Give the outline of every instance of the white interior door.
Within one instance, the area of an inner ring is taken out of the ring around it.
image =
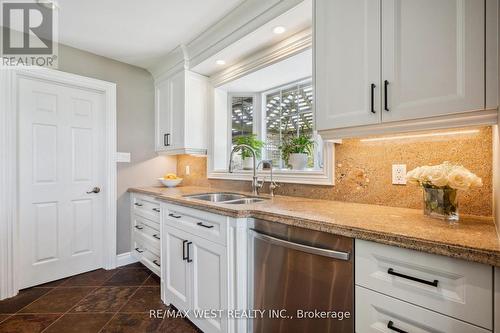
[[[449,0],[382,0],[383,29],[382,34],[382,80],[387,82],[387,110],[383,112],[383,121],[395,121],[420,118],[483,109],[485,101],[485,29],[485,1]]]
[[[315,7],[315,60],[316,130],[325,130],[362,125],[375,124],[381,122],[380,85],[380,35],[380,0],[317,0]]]
[[[20,289],[102,267],[103,261],[103,248],[102,239],[105,217],[103,188],[99,193],[87,193],[95,187],[101,187],[104,183],[105,176],[104,136],[105,112],[104,95],[96,92],[28,78],[20,78],[18,88],[19,130],[19,283]]]

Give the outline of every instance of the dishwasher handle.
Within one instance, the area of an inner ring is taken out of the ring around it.
[[[345,252],[326,249],[314,247],[285,240],[264,234],[257,231],[253,229],[250,229],[254,237],[268,242],[277,245],[296,250],[303,252],[327,257],[341,260],[348,261],[350,257],[350,252]]]

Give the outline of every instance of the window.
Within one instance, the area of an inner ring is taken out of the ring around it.
[[[231,96],[231,113],[232,129],[231,141],[234,142],[238,137],[251,135],[253,132],[253,108],[254,98],[251,96],[246,96],[242,97],[238,96]]]

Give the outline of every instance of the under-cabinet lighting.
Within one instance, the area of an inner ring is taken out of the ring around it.
[[[224,65],[227,63],[225,61],[220,59],[221,60],[216,60],[216,64],[219,65]]]
[[[442,132],[428,133],[420,134],[404,135],[396,136],[380,137],[374,138],[360,139],[361,142],[372,142],[383,141],[400,140],[404,139],[423,138],[427,137],[446,136],[456,135],[471,134],[479,133],[478,128],[473,130],[464,130],[456,131]]]
[[[285,32],[286,31],[285,27],[281,26],[277,26],[273,28],[273,32],[276,34],[281,34]]]

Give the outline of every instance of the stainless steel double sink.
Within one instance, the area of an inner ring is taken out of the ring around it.
[[[194,199],[200,200],[217,203],[232,204],[249,204],[261,202],[268,199],[267,198],[250,196],[242,194],[237,193],[223,192],[215,192],[213,193],[205,193],[189,195],[185,195],[184,197]]]

